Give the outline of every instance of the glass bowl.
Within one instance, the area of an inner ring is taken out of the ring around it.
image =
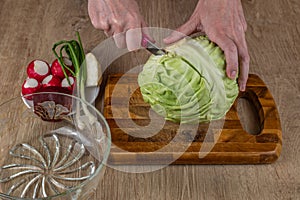
[[[94,194],[98,183],[103,175],[108,156],[110,151],[111,141],[110,129],[104,117],[95,107],[83,100],[74,96],[66,94],[53,92],[43,92],[14,98],[0,105],[0,199],[86,199]],[[30,106],[25,104],[23,99],[28,99],[34,103]]]

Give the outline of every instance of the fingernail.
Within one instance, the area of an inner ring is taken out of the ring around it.
[[[240,85],[240,91],[245,91],[245,85]]]
[[[232,71],[231,72],[231,77],[234,78],[235,78],[236,74],[236,71],[234,70]]]

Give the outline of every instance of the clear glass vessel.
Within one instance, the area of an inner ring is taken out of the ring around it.
[[[0,105],[0,199],[87,199],[95,193],[98,183],[103,175],[110,150],[111,140],[110,129],[104,117],[95,107],[81,99],[71,95],[52,92],[43,92],[14,98]]]

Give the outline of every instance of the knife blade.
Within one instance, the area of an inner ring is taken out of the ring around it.
[[[164,55],[168,52],[165,49],[161,48],[160,48],[151,41],[147,36],[143,35],[142,40],[142,46],[146,48],[149,52],[155,55]]]

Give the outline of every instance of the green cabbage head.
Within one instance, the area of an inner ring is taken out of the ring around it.
[[[228,111],[234,102],[238,94],[238,88],[237,81],[229,79],[226,75],[226,63],[224,53],[216,44],[212,42],[205,36],[199,36],[195,38],[186,38],[166,48],[168,54],[157,56],[152,55],[143,67],[142,71],[137,78],[144,101],[150,104],[152,109],[160,115],[164,116],[166,120],[183,123],[196,123],[207,122],[213,120],[221,119]]]

